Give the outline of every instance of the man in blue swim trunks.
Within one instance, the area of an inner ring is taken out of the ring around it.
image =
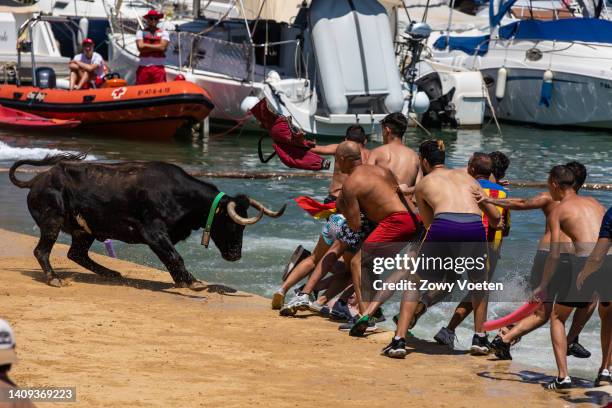
[[[445,167],[445,148],[442,140],[427,140],[420,145],[419,152],[421,168],[426,176],[416,185],[415,194],[420,214],[424,224],[428,229],[419,257],[432,259],[440,257],[456,260],[460,257],[478,259],[486,258],[486,231],[482,221],[482,211],[486,214],[492,226],[499,226],[501,219],[501,215],[495,206],[485,203],[477,203],[473,195],[473,191],[483,191],[478,182],[462,169],[449,169]],[[404,337],[418,304],[419,290],[409,290],[404,293],[395,335],[390,344],[382,350],[382,354],[394,358],[403,358],[406,354]],[[473,337],[472,348],[477,350],[488,349],[488,342],[483,326],[486,319],[487,305],[487,295],[482,291],[472,291],[472,303],[474,311],[474,324],[476,332]],[[417,272],[417,285],[421,280],[439,281],[448,279],[447,275],[451,275],[453,280],[466,280],[463,274],[456,273],[454,268],[441,270],[434,267],[431,271],[421,267]],[[485,281],[487,274],[486,266],[475,266],[466,272],[469,281],[474,283]]]

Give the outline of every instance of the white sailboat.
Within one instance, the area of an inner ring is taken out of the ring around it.
[[[240,0],[229,3],[240,11],[240,18],[210,19],[201,17],[191,21],[174,21],[166,64],[169,81],[180,74],[204,87],[213,95],[216,108],[211,116],[213,120],[248,124],[246,110],[254,101],[265,97],[274,110],[292,118],[294,124],[307,133],[319,135],[343,135],[348,125],[359,123],[374,130],[386,113],[403,110],[407,94],[402,85],[395,58],[388,18],[384,7],[376,0],[352,1],[313,0],[309,3],[299,1]],[[123,74],[129,82],[134,80],[137,58],[134,37],[135,27],[127,28],[119,14],[111,15],[112,26],[110,63],[113,69]],[[194,4],[194,14],[200,16],[198,0]]]
[[[482,75],[477,71],[443,63],[432,59],[426,46],[417,56],[418,60],[415,69],[417,89],[424,91],[430,101],[430,107],[421,117],[422,124],[426,127],[433,125],[444,125],[461,128],[477,128],[482,125],[486,106],[486,89]],[[407,51],[415,47],[415,42],[409,34],[413,26],[426,24],[430,33],[447,29],[449,8],[444,2],[433,0],[424,2],[413,0],[409,2],[400,0],[396,1],[388,0],[384,2],[388,9],[398,50],[400,69],[404,77]],[[469,16],[469,19],[454,18],[451,26],[456,30],[471,30],[482,24],[487,25],[488,19]],[[427,42],[430,34],[423,40]],[[414,57],[410,55],[408,61]]]
[[[483,30],[476,29],[462,32],[444,32],[432,37],[433,58],[443,63],[482,72],[488,87],[497,117],[503,120],[549,126],[572,126],[611,129],[612,125],[612,99],[610,95],[612,84],[612,21],[596,18],[572,18],[543,21],[532,19],[517,19],[507,14],[515,4],[515,0],[504,0],[490,3],[491,9],[489,27]],[[579,14],[598,16],[588,12],[583,8]],[[592,9],[601,12],[602,8],[597,6]]]
[[[4,82],[10,82],[20,80],[25,83],[31,80],[32,64],[32,54],[36,55],[36,65],[50,67],[60,74],[68,75],[68,59],[61,55],[48,21],[37,21],[32,24],[26,24],[41,12],[37,5],[27,5],[11,0],[0,0],[0,73]],[[22,59],[20,64],[17,64],[18,58]],[[21,67],[17,73],[17,65]],[[17,50],[20,50],[19,57]]]

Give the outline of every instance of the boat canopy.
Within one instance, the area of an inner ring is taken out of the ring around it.
[[[499,38],[505,40],[527,40],[572,42],[577,41],[591,43],[603,43],[612,44],[612,21],[600,19],[578,18],[548,21],[530,20],[520,20],[499,28]],[[462,51],[470,55],[484,55],[488,50],[489,35],[483,36],[442,36],[435,41],[434,48],[441,50],[445,49]]]
[[[449,51],[458,50],[470,55],[474,55],[483,56],[488,52],[488,48],[490,36],[489,35],[475,36],[449,36],[443,35],[436,40],[433,45],[435,49],[442,50],[449,49]]]
[[[26,4],[13,0],[0,0],[0,12],[3,13],[26,14],[34,13],[40,11],[38,5],[34,4],[29,4],[31,5]]]
[[[243,0],[245,17],[250,20],[254,20],[258,18],[262,20],[273,20],[279,22],[291,23],[294,19],[302,5],[304,0]],[[306,1],[307,6],[311,1]]]
[[[499,28],[499,37],[505,39],[563,41],[570,42],[575,41],[599,43],[612,43],[612,21],[600,19],[586,18],[573,18],[569,19],[562,19],[550,21],[528,20],[521,20]]]

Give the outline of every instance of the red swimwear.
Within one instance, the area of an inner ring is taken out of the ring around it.
[[[379,222],[377,226],[368,237],[364,243],[405,243],[413,240],[415,234],[418,230],[418,225],[415,224],[415,220],[420,223],[421,220],[418,214],[412,215],[407,211],[400,211],[389,215]]]

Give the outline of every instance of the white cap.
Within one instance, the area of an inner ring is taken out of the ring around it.
[[[10,326],[7,321],[0,319],[0,365],[5,365],[12,364],[16,363],[17,359],[15,348],[15,341],[13,332]]]

